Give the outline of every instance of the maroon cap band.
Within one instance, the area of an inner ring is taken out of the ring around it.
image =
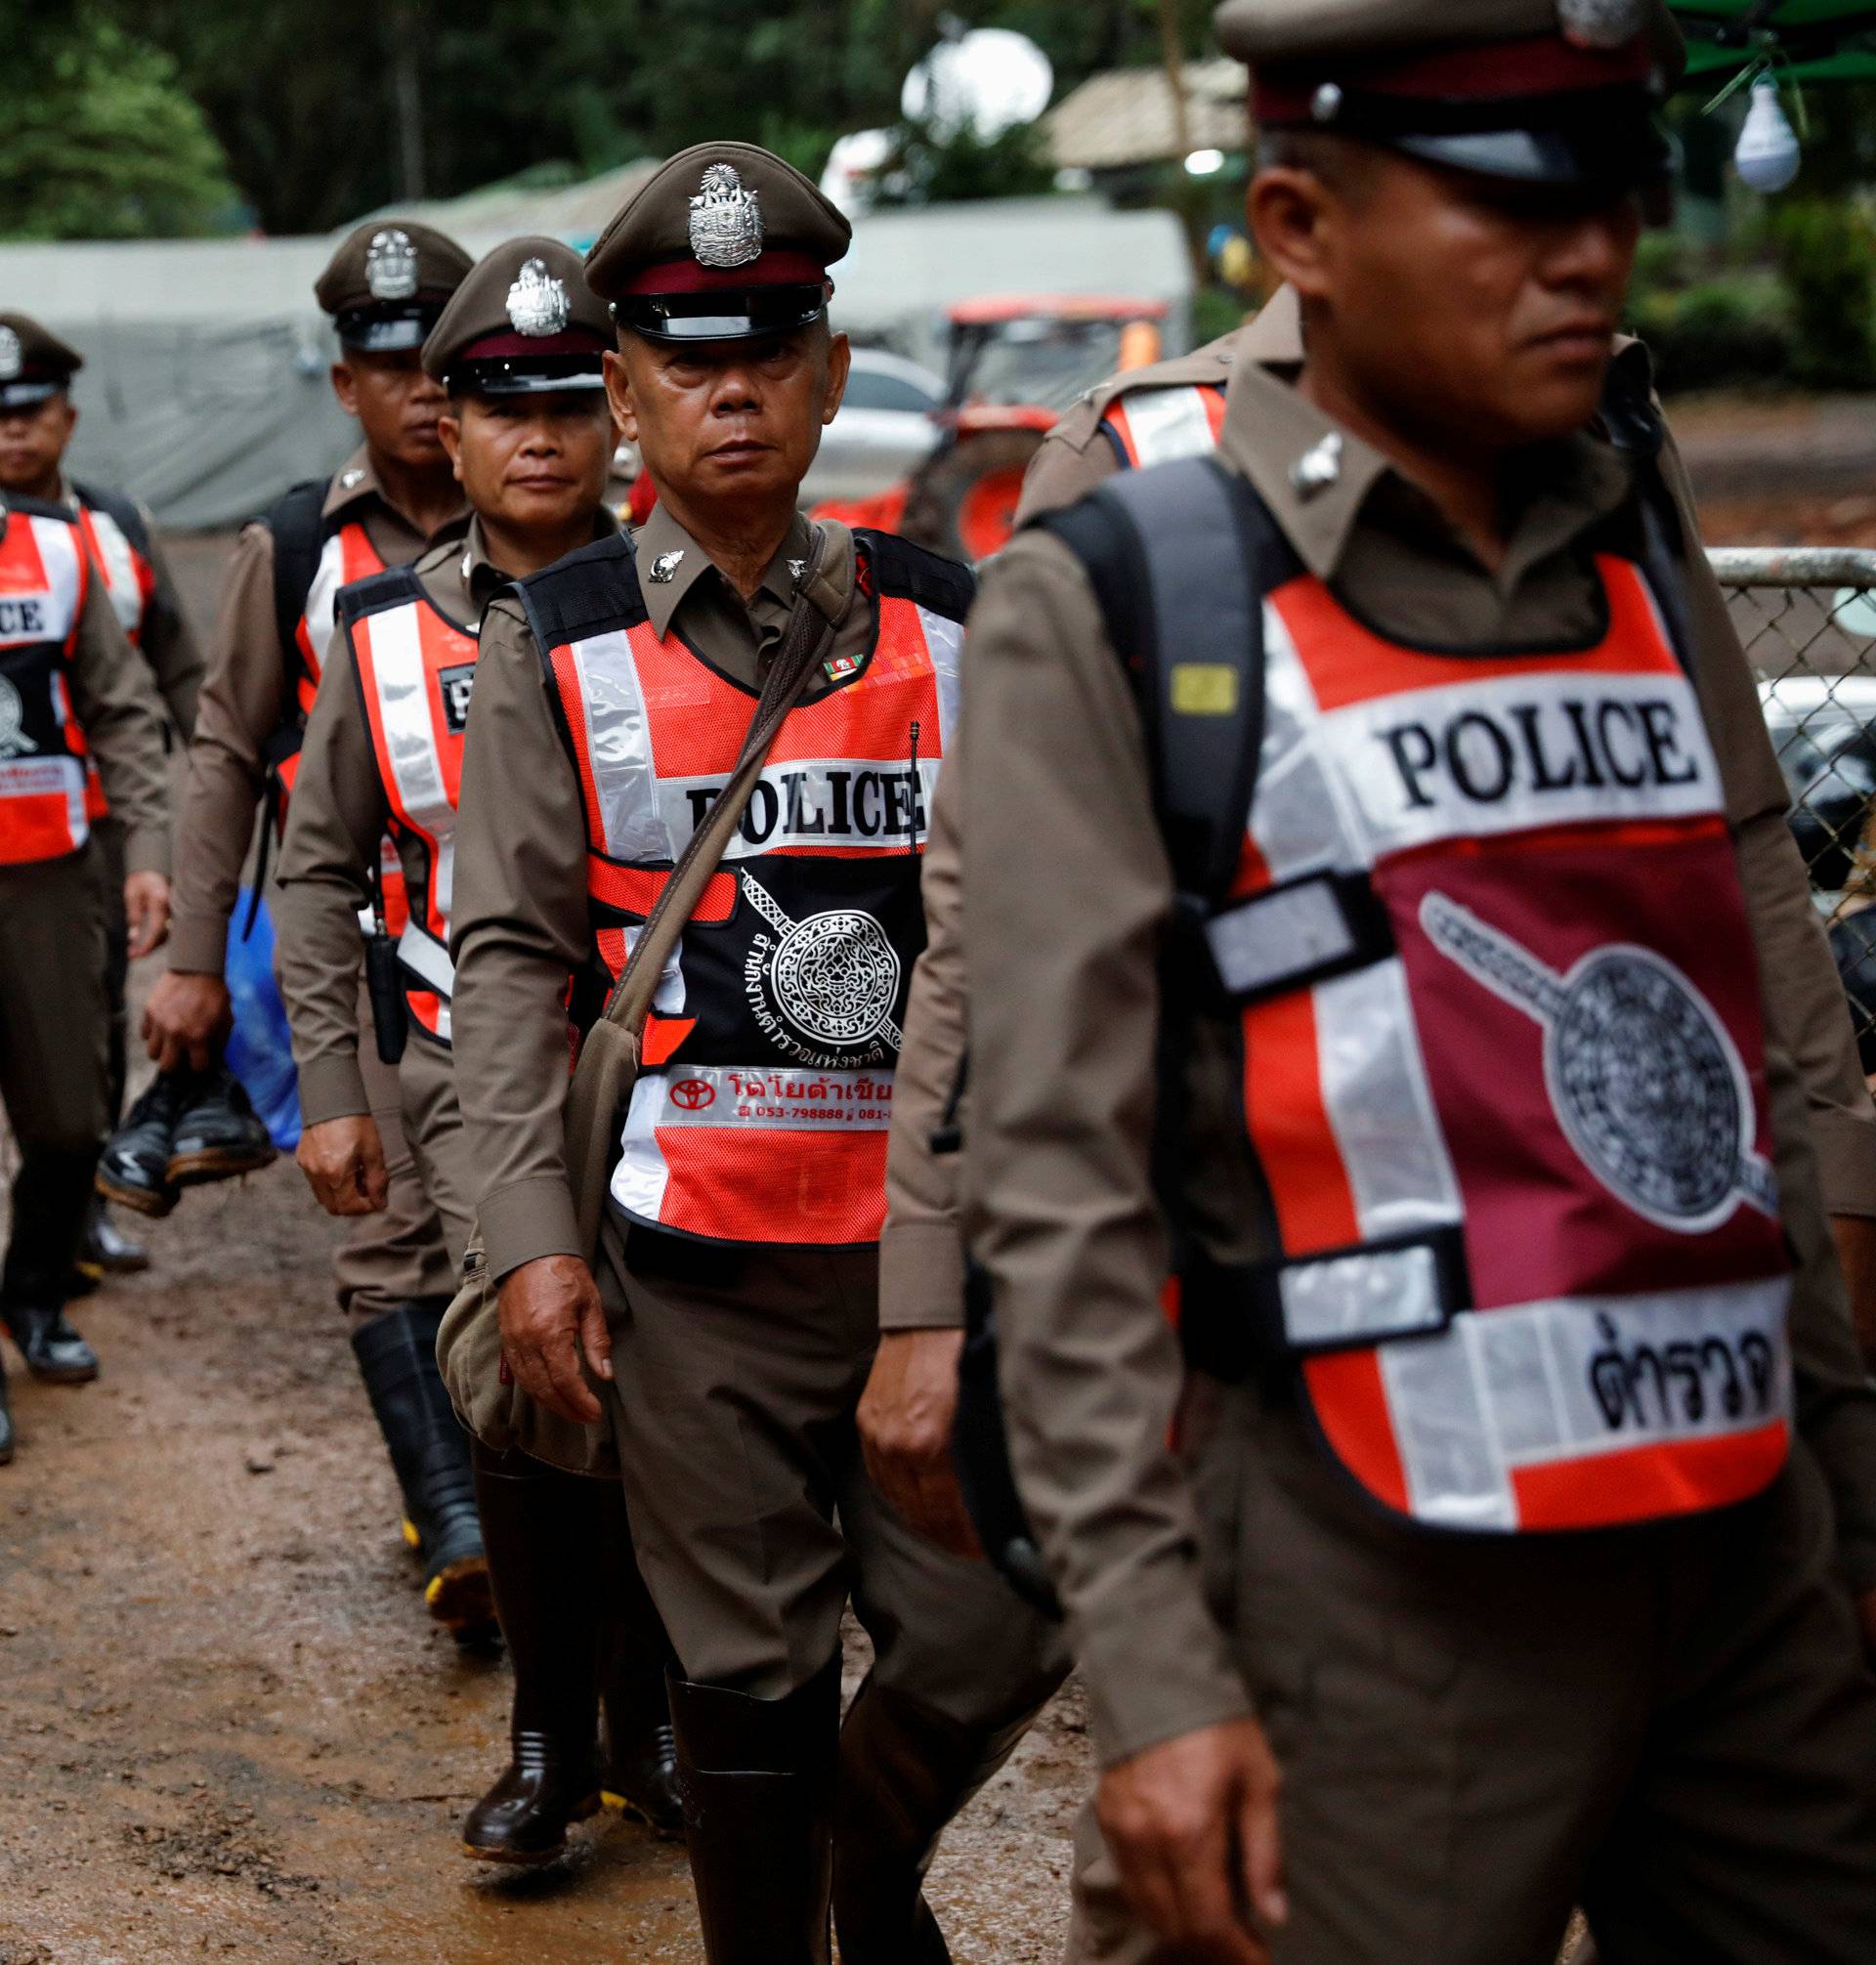
[[[1556,35],[1460,47],[1405,60],[1336,66],[1288,64],[1255,74],[1253,94],[1254,113],[1259,122],[1275,125],[1311,122],[1316,90],[1329,81],[1359,94],[1442,103],[1518,101],[1647,83],[1654,70],[1654,51],[1645,35],[1613,52],[1582,48]]]
[[[570,328],[552,336],[529,336],[514,332],[487,336],[460,349],[448,359],[452,367],[465,362],[544,356],[580,355],[611,348],[611,340],[586,328]]]
[[[621,297],[634,295],[751,290],[761,288],[824,283],[827,279],[827,265],[814,255],[796,250],[772,249],[743,267],[728,269],[707,268],[689,258],[641,268],[620,290]]]

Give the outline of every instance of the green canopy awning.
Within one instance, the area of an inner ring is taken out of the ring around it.
[[[1876,6],[1869,0],[1668,0],[1688,40],[1690,81],[1735,71],[1766,57],[1774,62],[1780,76],[1797,82],[1876,80]]]

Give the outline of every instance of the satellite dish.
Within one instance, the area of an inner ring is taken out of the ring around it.
[[[944,139],[969,128],[980,142],[990,142],[1016,127],[1035,121],[1047,107],[1053,90],[1053,70],[1046,55],[1029,37],[1004,28],[980,28],[941,43],[907,76],[900,101],[907,120],[923,122]]]
[[[895,143],[891,133],[884,130],[866,130],[845,135],[835,142],[819,185],[824,194],[849,217],[871,205],[873,185],[892,154]]]

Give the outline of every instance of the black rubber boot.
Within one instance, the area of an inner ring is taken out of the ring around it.
[[[90,1198],[75,1265],[79,1273],[95,1281],[107,1275],[121,1275],[147,1271],[150,1264],[148,1249],[119,1230],[109,1217],[104,1198],[95,1192]]]
[[[593,1504],[606,1484],[564,1474],[519,1452],[497,1455],[472,1441],[475,1487],[496,1608],[515,1673],[510,1766],[470,1813],[462,1829],[465,1853],[479,1859],[524,1865],[550,1862],[566,1849],[568,1827],[599,1810],[601,1785],[596,1755],[601,1632],[605,1592]]]
[[[459,1425],[436,1364],[435,1347],[444,1306],[408,1303],[366,1323],[354,1333],[353,1347],[405,1501],[405,1532],[425,1563],[425,1600],[433,1617],[462,1637],[482,1632],[493,1619],[489,1571],[477,1511],[468,1434]]]
[[[99,1376],[97,1354],[64,1317],[73,1265],[92,1186],[96,1150],[77,1152],[34,1146],[25,1151],[12,1189],[12,1232],[0,1284],[0,1313],[34,1377],[50,1383],[84,1383]]]
[[[133,1104],[128,1116],[107,1141],[96,1172],[96,1190],[107,1199],[152,1218],[162,1218],[174,1210],[180,1194],[167,1175],[176,1120],[187,1096],[188,1083],[186,1073],[159,1074]]]
[[[15,1431],[7,1392],[4,1367],[0,1365],[0,1466],[10,1464],[14,1457],[15,1447]]]
[[[842,1965],[950,1965],[951,1954],[921,1889],[944,1828],[1009,1757],[1034,1717],[1034,1710],[989,1737],[868,1678],[841,1728],[834,1844],[833,1910]]]
[[[766,1700],[672,1678],[669,1688],[691,1868],[708,1965],[830,1965],[830,1893],[840,1663],[837,1653],[814,1680],[784,1699]]]
[[[638,1818],[661,1837],[681,1839],[684,1825],[666,1681],[677,1665],[661,1620],[638,1570],[622,1493],[617,1483],[582,1482],[597,1491],[598,1529],[595,1546],[605,1553],[601,1567],[606,1587],[600,1680],[604,1723],[603,1780],[606,1805]]]
[[[277,1156],[267,1126],[255,1112],[245,1089],[227,1067],[219,1064],[188,1080],[175,1120],[165,1177],[176,1188],[238,1176],[267,1167]]]

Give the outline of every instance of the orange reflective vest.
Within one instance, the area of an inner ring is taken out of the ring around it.
[[[309,589],[292,631],[290,646],[282,648],[293,709],[274,743],[274,761],[283,787],[291,792],[306,723],[315,700],[323,659],[338,619],[338,600],[343,588],[386,571],[363,524],[347,520],[324,537]]]
[[[1293,555],[1248,486],[1204,461],[1113,480],[1100,505],[1137,528],[1159,593],[1148,660],[1172,850],[1210,989],[1196,1015],[1223,1014],[1238,1047],[1243,1120],[1281,1257],[1249,1272],[1190,1259],[1185,1314],[1249,1327],[1298,1366],[1305,1403],[1331,1452],[1373,1497],[1428,1525],[1501,1532],[1601,1526],[1720,1508],[1763,1490],[1783,1467],[1790,1438],[1789,1260],[1772,1168],[1760,981],[1718,768],[1695,692],[1666,626],[1680,599],[1626,559],[1598,558],[1607,626],[1593,647],[1529,654],[1404,647],[1357,619]],[[1204,801],[1244,816],[1215,833],[1228,860],[1221,884],[1190,873]]]
[[[629,1218],[716,1242],[835,1246],[875,1243],[883,1221],[886,1138],[905,999],[924,931],[918,880],[931,796],[956,725],[961,626],[972,589],[965,571],[886,534],[856,533],[861,590],[875,626],[867,654],[829,665],[832,686],[787,716],[732,843],[662,979],[646,1034],[611,1195]],[[607,541],[521,584],[585,804],[596,967],[611,980],[697,825],[731,775],[757,700],[672,634],[661,639],[649,625],[626,540]]]
[[[1101,425],[1123,467],[1135,469],[1208,453],[1216,448],[1225,415],[1226,396],[1222,387],[1208,384],[1142,388],[1123,395],[1106,410]]]
[[[345,589],[339,601],[389,817],[388,833],[403,887],[405,859],[399,848],[413,849],[423,875],[397,934],[408,1006],[419,1029],[448,1045],[453,979],[448,944],[454,834],[464,735],[479,646],[476,633],[451,623],[427,598],[413,569],[393,570]]]
[[[141,648],[145,623],[158,584],[155,569],[149,555],[149,535],[141,513],[124,494],[100,491],[85,485],[73,485],[78,519],[113,611],[133,645]]]
[[[92,817],[87,793],[87,744],[71,708],[67,678],[88,589],[89,568],[80,527],[69,508],[15,498],[4,501],[5,531],[0,536],[0,865],[17,866],[64,857],[85,845]]]

